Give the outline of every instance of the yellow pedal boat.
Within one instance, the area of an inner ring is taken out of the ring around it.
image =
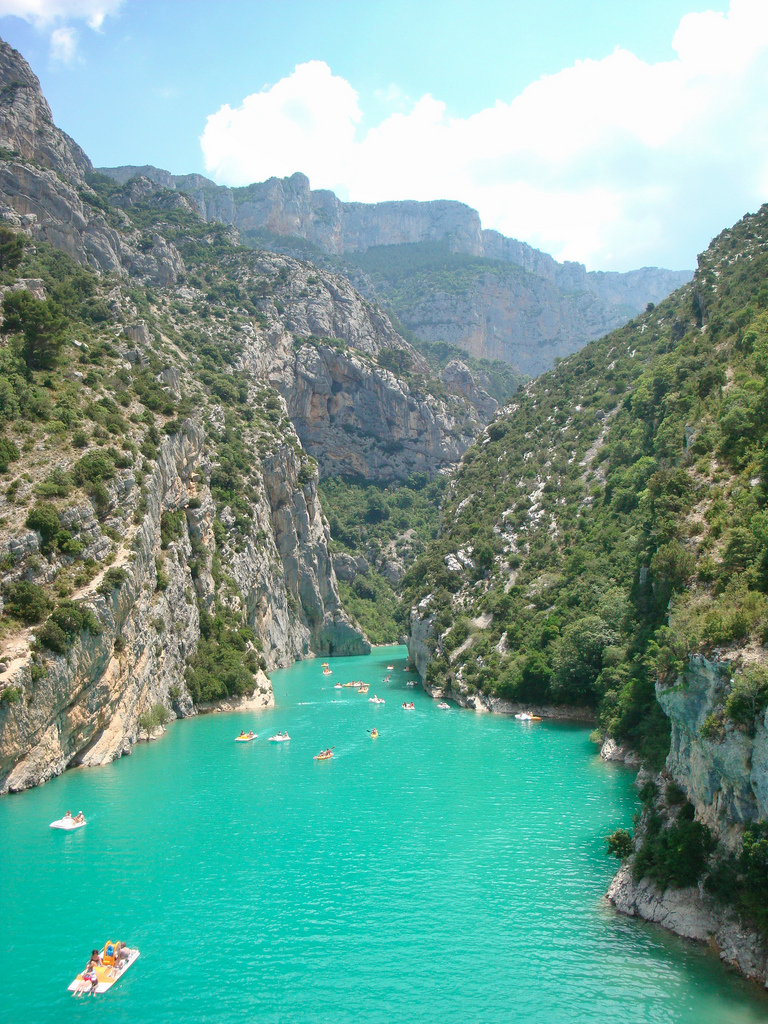
[[[125,949],[128,954],[127,958],[121,960],[117,955],[117,944],[108,941],[103,948],[102,953],[103,962],[95,966],[88,965],[84,971],[80,972],[67,988],[76,998],[86,994],[102,994],[109,990],[126,972],[139,957],[140,953],[138,949]]]

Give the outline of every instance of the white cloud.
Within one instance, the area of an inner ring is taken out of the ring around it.
[[[39,28],[44,28],[58,21],[67,19],[84,20],[94,30],[100,29],[105,17],[116,14],[124,0],[0,0],[0,17],[12,15],[28,21]]]
[[[235,109],[226,106],[209,117],[201,141],[206,167],[219,181],[235,185],[304,170],[315,188],[330,188],[357,201],[448,198],[463,201],[479,209],[484,225],[533,243],[561,258],[584,260],[590,267],[623,269],[649,263],[678,267],[693,265],[694,255],[718,230],[768,197],[768,4],[765,0],[732,0],[728,13],[692,13],[683,17],[672,40],[675,58],[650,65],[622,48],[600,60],[586,60],[532,83],[519,95],[464,118],[453,118],[441,101],[427,94],[359,136],[361,113],[354,88],[319,61],[298,65],[291,75],[247,98]]]
[[[77,32],[69,26],[60,28],[54,30],[51,35],[50,53],[52,60],[62,63],[67,64],[71,63],[75,57],[77,46]]]

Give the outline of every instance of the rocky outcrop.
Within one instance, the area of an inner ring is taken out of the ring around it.
[[[768,711],[763,712],[755,723],[754,735],[724,717],[721,734],[707,738],[700,733],[705,720],[718,706],[723,707],[729,688],[733,666],[726,662],[711,661],[702,656],[694,656],[690,661],[686,671],[672,688],[657,686],[657,698],[671,722],[671,743],[666,765],[668,772],[683,789],[696,810],[697,818],[709,826],[721,840],[729,844],[738,839],[743,825],[751,821],[768,819]]]
[[[768,982],[768,962],[764,946],[758,933],[742,924],[731,912],[717,905],[697,887],[682,889],[669,888],[663,891],[648,879],[634,881],[630,864],[623,864],[605,896],[620,913],[655,923],[685,938],[706,942],[717,950],[722,961],[740,971],[745,977],[764,985]]]
[[[721,730],[712,734],[701,728],[712,712],[722,708],[730,686],[733,665],[696,654],[673,686],[657,685],[657,698],[671,722],[671,742],[663,776],[656,779],[663,791],[671,779],[681,788],[694,808],[696,819],[709,827],[718,841],[719,854],[738,851],[745,824],[768,817],[768,734],[765,710],[755,722],[754,734],[722,717]],[[686,938],[709,942],[717,948],[722,959],[752,980],[768,984],[768,951],[759,933],[742,920],[729,908],[713,900],[702,885],[680,889],[671,886],[663,891],[648,878],[635,879],[632,874],[633,856],[620,868],[606,896],[619,912],[652,921]],[[645,817],[636,829],[635,846],[643,842]],[[663,818],[665,801],[660,801]],[[608,753],[620,753],[615,746]]]
[[[254,276],[272,282],[272,293],[259,302],[266,324],[245,330],[240,366],[270,381],[286,400],[286,410],[306,450],[318,461],[323,475],[357,475],[383,481],[406,478],[413,472],[424,471],[432,475],[455,464],[485,423],[476,406],[489,407],[493,401],[472,381],[465,381],[477,404],[459,394],[445,402],[429,393],[429,370],[423,358],[395,332],[388,318],[364,300],[343,277],[322,272],[280,254],[254,253],[252,268]],[[398,376],[387,367],[392,356],[402,356],[411,371]]]
[[[89,158],[66,133],[56,127],[38,80],[23,57],[0,39],[0,218],[19,227],[34,238],[48,243],[96,269],[121,275],[132,274],[158,286],[174,283],[184,264],[174,246],[155,236],[149,249],[117,212],[109,223],[86,180],[93,168]]]
[[[82,150],[69,136],[54,125],[50,107],[42,94],[38,80],[20,54],[4,41],[0,40],[0,146],[30,162],[73,181],[82,181],[86,173],[93,170],[90,160]]]

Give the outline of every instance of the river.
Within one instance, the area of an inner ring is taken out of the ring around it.
[[[44,787],[0,799],[0,853],[3,911],[0,921],[0,1020],[10,1022],[203,1022],[447,1024],[591,1024],[600,1020],[637,1024],[750,1024],[768,1019],[768,999],[724,969],[712,954],[651,926],[619,917],[601,900],[616,864],[605,857],[603,837],[619,825],[629,826],[637,803],[626,768],[601,762],[584,726],[558,722],[527,723],[460,710],[443,711],[419,689],[406,690],[405,648],[379,648],[368,658],[332,659],[329,677],[316,659],[271,674],[278,706],[258,714],[210,715],[172,724],[161,741],[136,747],[132,755],[102,769],[70,771]],[[141,956],[111,992],[75,1001],[65,989],[94,947],[109,938],[140,947]],[[67,809],[84,811],[88,826],[68,835],[47,827]],[[368,697],[332,685],[353,679],[371,683]],[[241,728],[254,727],[259,738],[248,745],[232,742]],[[266,737],[285,728],[291,742],[271,745]],[[320,763],[312,756],[325,746],[334,747],[334,758]],[[413,712],[400,707],[406,697],[416,702]],[[368,702],[374,691],[387,703]]]

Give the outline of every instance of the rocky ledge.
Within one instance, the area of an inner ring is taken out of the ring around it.
[[[605,897],[620,913],[658,924],[684,938],[708,943],[719,955],[723,962],[737,969],[746,977],[763,985],[768,983],[768,955],[758,933],[744,926],[732,912],[717,905],[698,887],[680,889],[668,888],[664,891],[647,878],[634,881],[630,863],[626,863],[619,869]]]

